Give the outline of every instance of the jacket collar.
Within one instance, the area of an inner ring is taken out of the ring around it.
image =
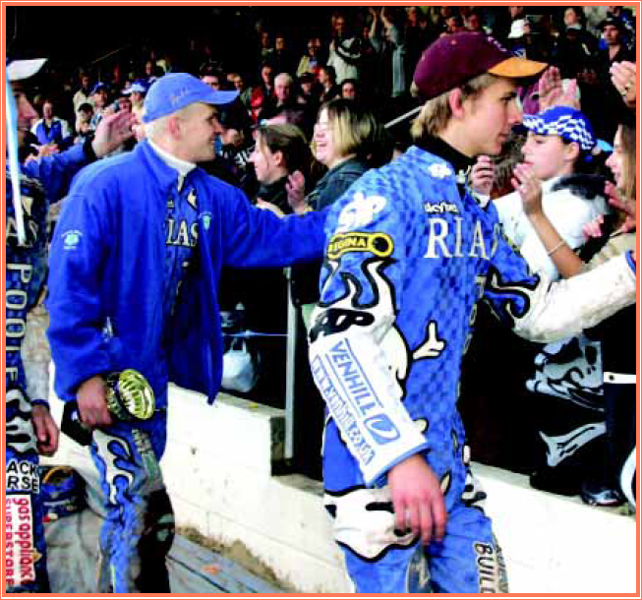
[[[180,185],[183,179],[177,169],[169,165],[158,153],[151,145],[148,140],[144,140],[137,144],[133,152],[145,162],[162,189],[166,189],[176,185]],[[193,168],[188,175],[197,169]]]

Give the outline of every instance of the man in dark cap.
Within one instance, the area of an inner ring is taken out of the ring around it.
[[[498,593],[507,591],[505,565],[490,522],[480,506],[485,496],[470,471],[470,457],[457,404],[462,357],[469,344],[478,301],[484,299],[501,320],[522,336],[540,340],[560,338],[594,323],[636,300],[633,256],[622,256],[604,265],[602,271],[554,284],[530,272],[526,263],[505,241],[493,204],[481,204],[468,192],[465,175],[477,155],[496,155],[521,116],[515,101],[517,86],[540,74],[546,65],[513,56],[483,33],[464,32],[442,37],[426,50],[417,66],[413,81],[426,102],[412,128],[416,145],[384,168],[369,171],[332,205],[326,221],[327,260],[321,275],[321,300],[312,318],[310,357],[312,373],[329,409],[324,442],[325,504],[335,523],[335,537],[345,554],[347,568],[359,593]]]
[[[594,125],[596,135],[599,139],[610,140],[614,138],[618,122],[618,116],[626,112],[626,106],[624,98],[611,82],[610,70],[613,65],[626,61],[635,62],[636,58],[635,53],[626,46],[626,30],[621,19],[613,16],[607,16],[600,25],[602,32],[602,38],[607,47],[599,49],[595,56],[595,76],[591,79],[586,80],[581,86],[582,106],[588,117]]]

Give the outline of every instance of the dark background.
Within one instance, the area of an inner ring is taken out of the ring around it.
[[[331,12],[339,7],[316,7],[294,6],[288,7],[144,6],[7,6],[6,13],[7,51],[9,57],[20,58],[44,56],[63,64],[90,66],[102,57],[120,48],[144,49],[150,46],[165,51],[180,52],[188,46],[190,38],[207,39],[216,57],[229,62],[245,64],[250,60],[255,61],[256,26],[261,23],[272,32],[281,31],[287,34],[296,52],[312,29],[323,35],[329,33]]]

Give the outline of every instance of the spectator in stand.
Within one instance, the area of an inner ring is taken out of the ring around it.
[[[284,33],[281,32],[276,34],[275,38],[274,53],[271,60],[276,73],[285,73],[294,74],[296,65],[295,60],[288,41]]]
[[[251,99],[252,89],[246,86],[243,76],[235,72],[231,72],[233,73],[228,74],[228,81],[231,81],[232,85],[239,93],[239,97],[241,101],[249,112]]]
[[[154,75],[154,71],[155,63],[152,59],[145,61],[143,69],[145,78],[151,85]]]
[[[94,113],[91,120],[90,125],[93,130],[95,130],[100,122],[107,113],[108,115],[108,98],[109,100],[108,88],[106,84],[98,81],[92,90],[91,97],[94,108]]]
[[[372,18],[370,33],[370,40],[375,50],[384,57],[383,62],[390,75],[388,79],[390,83],[387,89],[387,96],[393,99],[390,108],[390,114],[385,116],[393,116],[403,112],[409,87],[406,78],[406,51],[404,33],[405,35],[405,11],[397,7],[384,7],[380,8],[368,7]]]
[[[525,6],[508,6],[508,11],[510,18],[511,22],[514,22],[516,20],[525,18]]]
[[[542,205],[549,219],[553,220],[565,244],[572,249],[579,249],[584,243],[583,226],[607,212],[603,178],[593,174],[596,160],[592,153],[597,143],[591,124],[581,111],[567,106],[556,106],[547,109],[536,115],[524,115],[523,124],[528,131],[528,137],[522,149],[525,167],[520,167],[516,181],[520,182],[525,173],[542,183]],[[559,277],[554,262],[540,241],[531,222],[532,215],[524,212],[521,195],[516,191],[509,195],[496,199],[494,204],[506,234],[519,249],[533,270],[546,272],[551,280]],[[473,188],[480,192],[480,188],[475,182],[475,176],[481,169],[492,180],[492,167],[488,157],[480,157],[473,170]]]
[[[251,108],[251,115],[254,122],[257,122],[260,114],[264,106],[269,104],[274,95],[274,71],[272,65],[268,62],[261,64],[260,73],[260,81],[258,85],[253,88],[250,102]]]
[[[623,24],[623,29],[621,32],[622,38],[622,42],[630,52],[635,52],[636,31],[636,20],[630,8],[626,8],[620,5],[613,5],[608,7],[608,9],[606,17],[618,19]]]
[[[382,128],[371,112],[350,100],[337,98],[321,106],[314,129],[314,135],[312,147],[314,158],[328,170],[310,192],[305,196],[305,181],[297,175],[291,178],[290,201],[295,212],[301,214],[311,210],[323,210],[339,197],[362,175],[371,167],[383,165],[391,159],[392,148],[385,136]],[[295,267],[293,277],[293,295],[297,304],[301,305],[305,324],[309,324],[310,315],[318,298],[318,284],[319,266]]]
[[[274,84],[274,96],[263,107],[259,116],[262,122],[284,114],[286,122],[296,124],[306,133],[312,130],[313,118],[309,111],[314,108],[299,101],[294,79],[289,73],[280,73],[275,77]]]
[[[353,79],[345,79],[341,85],[341,98],[354,101],[361,101],[361,96],[359,92],[358,82]]]
[[[406,67],[406,77],[408,82],[412,81],[412,71],[417,63],[423,52],[433,39],[433,35],[426,15],[420,7],[415,6],[407,8],[407,18],[405,23]]]
[[[79,106],[76,112],[75,130],[76,134],[74,141],[75,144],[83,142],[88,137],[92,134],[93,131],[91,127],[91,120],[94,110],[92,104],[86,102]]]
[[[322,47],[321,40],[318,36],[313,36],[308,39],[306,53],[300,58],[296,73],[298,77],[306,73],[311,73],[315,76],[317,76],[322,63],[320,55]]]
[[[556,42],[555,57],[563,79],[576,79],[581,80],[587,72],[594,71],[595,67],[595,58],[598,48],[597,40],[586,28],[586,18],[582,7],[568,7],[564,13],[564,26]]]
[[[79,76],[80,88],[77,90],[72,99],[74,111],[78,110],[79,106],[85,103],[90,103],[93,107],[91,78],[89,74],[85,72],[81,72]]]
[[[42,104],[42,119],[38,120],[33,126],[31,131],[36,137],[39,145],[52,145],[57,146],[58,150],[62,150],[72,142],[72,133],[69,125],[67,121],[54,115],[55,109],[53,101],[46,97]]]
[[[332,16],[334,25],[332,39],[329,46],[329,53],[327,65],[334,68],[336,76],[336,82],[340,84],[343,80],[348,78],[359,79],[362,54],[362,43],[360,37],[352,34],[350,26],[344,13],[339,12]]]
[[[451,16],[446,19],[446,33],[451,34],[458,33],[462,32],[466,30],[464,19],[460,14],[456,14]]]
[[[255,146],[251,131],[252,121],[239,97],[238,98],[230,104],[220,107],[219,122],[220,129],[218,136],[220,143],[218,153],[223,165],[232,174],[232,178],[223,178],[241,189],[250,197],[254,196],[256,189],[256,178],[250,165],[249,160]]]
[[[128,95],[122,94],[117,98],[117,110],[127,112],[133,112],[133,107],[131,99]]]
[[[225,75],[224,74],[215,63],[207,63],[202,66],[199,72],[199,78],[205,83],[210,86],[213,90],[218,91],[224,88]]]
[[[580,86],[582,97],[582,107],[595,127],[597,137],[604,140],[610,140],[614,138],[617,127],[617,121],[613,118],[604,118],[605,115],[614,116],[622,114],[626,109],[624,98],[614,86],[611,80],[610,70],[613,64],[624,61],[635,62],[635,54],[630,52],[623,42],[622,35],[625,27],[620,19],[609,17],[601,23],[603,38],[607,45],[605,49],[598,50],[595,61],[595,72],[587,72],[580,82]]]
[[[114,91],[115,93],[125,88],[125,77],[122,71],[120,62],[115,62],[108,71],[104,82],[108,85],[109,89]]]
[[[334,68],[330,65],[326,65],[319,68],[318,80],[321,87],[320,99],[320,103],[323,104],[331,100],[340,95],[340,86],[337,85],[336,80],[336,74]]]
[[[447,19],[455,14],[455,10],[452,6],[444,5],[439,7],[434,7],[430,9],[431,17],[436,35],[441,35],[442,33],[447,31]]]
[[[305,72],[300,76],[298,80],[300,91],[298,98],[300,103],[305,105],[309,114],[317,115],[320,102],[319,99],[321,91],[320,86],[315,75],[309,72]]]
[[[512,21],[506,44],[509,50],[515,55],[525,58],[526,56],[526,36],[530,34],[530,25],[526,18],[520,18]]]
[[[123,90],[123,94],[131,99],[132,111],[135,115],[138,122],[142,122],[142,117],[144,98],[149,86],[146,81],[142,79],[136,79],[132,84]]]
[[[585,28],[586,24],[586,17],[583,8],[580,6],[573,6],[565,9],[563,17],[564,26],[567,28],[573,28],[579,30]]]
[[[601,23],[602,35],[606,45],[606,49],[602,51],[602,59],[610,63],[617,62],[624,60],[632,60],[634,57],[626,45],[625,40],[626,30],[622,20],[617,17],[608,17]]]
[[[288,202],[288,183],[291,176],[297,172],[304,176],[308,174],[312,158],[307,141],[301,130],[294,125],[287,123],[260,126],[257,130],[254,149],[250,157],[250,161],[253,165],[259,185],[256,195],[256,202],[259,207],[268,208],[281,216],[292,213],[293,210]]]
[[[270,33],[266,30],[262,30],[259,35],[259,47],[258,56],[260,64],[267,62],[271,62],[273,58],[275,50]]]
[[[287,192],[288,179],[295,171],[307,175],[311,161],[311,154],[306,138],[298,127],[288,123],[269,125],[262,125],[256,131],[256,145],[250,158],[260,185],[253,198],[257,206],[271,210],[280,216],[293,212],[288,203]],[[221,281],[221,310],[233,310],[240,302],[245,308],[245,327],[251,331],[266,334],[287,334],[287,281],[281,268],[271,269],[223,269]],[[249,397],[282,408],[285,395],[285,380],[283,367],[286,361],[286,346],[284,338],[265,337],[257,336],[246,341],[252,356],[258,356],[257,364],[258,380]]]
[[[473,9],[468,15],[465,22],[466,28],[469,31],[474,32],[487,33],[486,29],[484,26],[484,20],[483,13],[477,9]]]

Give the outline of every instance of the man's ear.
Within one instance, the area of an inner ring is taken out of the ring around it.
[[[180,123],[180,119],[176,116],[170,116],[168,120],[167,126],[167,130],[172,137],[176,138],[180,136],[181,127]]]
[[[455,88],[449,92],[448,100],[450,109],[453,117],[457,118],[461,118],[464,113],[463,105],[464,101],[463,93],[461,88]]]

